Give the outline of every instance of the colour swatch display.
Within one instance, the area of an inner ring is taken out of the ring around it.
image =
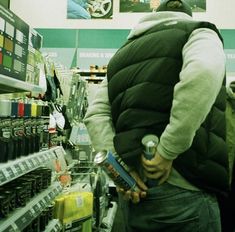
[[[26,77],[27,58],[28,54],[29,30],[29,25],[28,25],[11,11],[0,4],[0,74],[15,78],[16,79],[25,81]]]
[[[27,65],[26,78],[26,82],[37,85],[39,84],[39,79],[40,71],[38,65],[41,61],[40,62],[40,57],[41,53],[39,51],[42,45],[42,37],[37,31],[32,28],[29,29],[28,54]]]

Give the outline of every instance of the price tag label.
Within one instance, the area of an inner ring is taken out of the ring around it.
[[[44,199],[47,204],[50,203],[50,199],[48,195],[44,197]]]
[[[30,170],[29,169],[28,165],[26,161],[25,161],[23,162],[22,163],[22,164],[25,168],[26,171]]]
[[[4,171],[0,171],[0,184],[5,182],[7,180],[3,172]]]
[[[2,231],[5,232],[15,232],[16,231],[12,225],[8,226],[5,230]]]
[[[26,170],[25,169],[25,165],[24,167],[23,163],[19,163],[20,168],[22,171],[23,174]]]
[[[13,172],[14,176],[18,176],[17,169],[16,171],[15,166],[11,166],[11,168]]]
[[[15,176],[13,171],[11,167],[10,167],[6,168],[6,169],[9,175],[10,179],[14,178]]]
[[[27,161],[25,161],[29,170],[33,169],[32,168],[31,163],[30,164],[28,159]]]
[[[38,167],[41,163],[38,157],[35,157],[35,160]]]
[[[3,169],[2,171],[7,180],[11,179],[10,178],[9,174],[7,170],[8,169]]]
[[[39,203],[42,209],[46,208],[45,207],[45,204],[43,200],[40,200]]]
[[[50,192],[49,195],[50,199],[53,199],[54,197],[54,196],[53,192]]]
[[[34,163],[33,162],[31,158],[30,160],[29,158],[28,163],[31,169],[35,167]]]
[[[41,211],[41,206],[38,204],[37,204],[33,206],[33,209],[36,215],[39,215]]]
[[[30,211],[28,211],[19,218],[15,221],[15,223],[20,230],[23,230],[31,221],[33,219],[31,214]]]
[[[32,219],[33,218],[33,214],[31,210],[29,210],[28,213],[30,218]]]
[[[32,207],[30,211],[33,217],[35,218],[37,215],[33,207]]]
[[[37,163],[35,158],[30,159],[32,160],[34,167],[37,166]]]
[[[17,165],[14,165],[16,172],[18,175],[21,174],[22,174],[22,170],[19,164],[15,164]]]

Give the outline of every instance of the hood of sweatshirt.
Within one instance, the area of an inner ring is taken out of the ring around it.
[[[191,17],[185,13],[181,12],[165,11],[163,12],[154,12],[150,13],[141,19],[140,20],[138,24],[131,30],[128,36],[128,39],[130,39],[135,36],[139,36],[140,35],[149,29],[156,25],[167,24],[169,25],[176,24],[178,20],[187,20],[191,21],[192,19],[192,17]]]

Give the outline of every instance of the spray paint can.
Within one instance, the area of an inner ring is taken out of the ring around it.
[[[100,166],[114,182],[116,184],[121,188],[125,190],[127,190],[138,191],[139,189],[134,178],[128,173],[127,168],[127,167],[121,159],[116,157],[109,151],[105,150],[105,151],[98,152],[95,156],[94,161],[95,164]]]
[[[13,117],[17,117],[18,115],[18,101],[15,99],[14,98],[11,102],[11,116]]]
[[[157,146],[159,142],[158,136],[151,134],[148,135],[144,136],[141,142],[142,142],[143,148],[144,157],[149,160],[150,160],[154,157],[157,150]],[[157,179],[148,179],[146,184],[147,184],[148,187],[156,187],[158,183]]]
[[[0,116],[3,117],[7,117],[11,116],[11,101],[7,99],[0,99]]]
[[[154,157],[157,150],[157,146],[159,141],[158,137],[152,134],[151,134],[144,136],[142,140],[142,144],[144,148],[143,151],[144,151],[144,155],[146,159],[150,160]]]

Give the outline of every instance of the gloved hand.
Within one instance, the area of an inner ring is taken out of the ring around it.
[[[158,185],[162,184],[163,183],[168,179],[172,166],[172,160],[168,160],[163,157],[157,152],[156,152],[154,157],[150,160],[146,159],[143,154],[141,157],[141,158],[143,169],[144,174],[147,178],[152,179],[158,179]]]
[[[125,200],[130,200],[135,204],[139,202],[141,198],[145,198],[146,197],[146,193],[147,187],[141,179],[136,171],[130,171],[130,175],[134,178],[137,184],[137,185],[140,189],[140,191],[136,192],[130,190],[126,191],[124,189],[120,188],[117,185],[117,192],[121,193],[123,196]]]

